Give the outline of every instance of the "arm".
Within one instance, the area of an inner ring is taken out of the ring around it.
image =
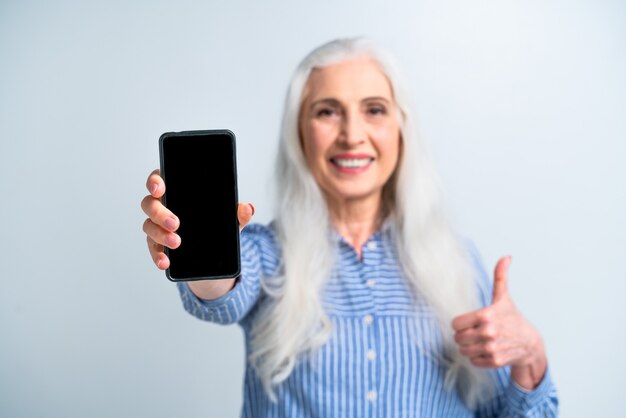
[[[549,369],[547,369],[539,385],[532,390],[526,390],[513,381],[510,374],[510,367],[504,367],[493,370],[494,379],[496,387],[496,392],[495,397],[480,405],[476,412],[475,416],[479,418],[504,418],[527,417],[558,417],[558,396]]]
[[[260,278],[260,261],[252,238],[245,238],[243,233],[241,242],[242,264],[242,273],[240,278],[234,278],[218,280],[204,280],[177,284],[186,310],[199,318],[222,323],[230,323],[243,317],[254,303],[258,295],[258,285]],[[165,192],[165,184],[157,169],[152,172],[148,178],[146,185],[150,193],[141,201],[141,207],[148,217],[144,223],[143,229],[147,236],[147,244],[154,263],[159,269],[164,270],[169,267],[170,261],[164,251],[165,246],[172,249],[177,248],[181,243],[181,238],[176,232],[180,224],[178,217],[162,204],[162,197]],[[254,207],[250,204],[239,204],[237,214],[241,230],[249,223],[254,213]],[[244,281],[243,285],[237,285],[241,277]]]
[[[207,299],[198,296],[192,286],[193,282],[176,283],[178,288],[185,310],[194,316],[200,319],[225,325],[241,321],[255,305],[260,295],[260,283],[263,272],[262,267],[261,247],[266,244],[268,229],[259,225],[251,225],[241,233],[241,276],[237,279],[232,279],[233,287],[215,298]]]
[[[483,308],[455,318],[452,325],[456,332],[455,339],[462,354],[466,355],[475,366],[492,369],[496,384],[496,397],[476,411],[478,417],[503,417],[558,416],[558,397],[547,366],[547,359],[541,335],[524,317],[515,307],[507,290],[507,270],[510,263],[510,257],[503,257],[497,264],[493,283],[485,271],[475,248],[470,245],[472,260],[478,273]]]

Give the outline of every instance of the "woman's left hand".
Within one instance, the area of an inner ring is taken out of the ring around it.
[[[511,365],[511,376],[516,383],[527,389],[532,389],[540,383],[546,371],[547,363],[543,342],[540,334],[524,317],[516,308],[509,294],[507,286],[507,274],[511,259],[509,255],[500,259],[496,266],[494,275],[493,300],[492,304],[484,308],[458,316],[453,320],[452,325],[455,332],[455,339],[461,353],[469,358],[472,364],[479,367],[494,368]]]

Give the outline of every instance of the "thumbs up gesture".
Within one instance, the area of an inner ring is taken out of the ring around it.
[[[508,271],[512,258],[508,256],[500,259],[495,267],[492,304],[481,309],[458,316],[452,322],[452,326],[455,332],[455,339],[461,353],[469,358],[472,364],[479,367],[494,368],[511,365],[511,377],[520,385],[528,389],[532,389],[541,381],[546,369],[546,357],[541,336],[538,332],[523,316],[515,307],[508,291],[507,281]]]

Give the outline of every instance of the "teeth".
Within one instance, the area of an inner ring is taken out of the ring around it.
[[[341,159],[335,158],[331,160],[339,166],[345,168],[360,168],[365,166],[369,164],[372,160],[371,158],[363,158],[345,159]]]

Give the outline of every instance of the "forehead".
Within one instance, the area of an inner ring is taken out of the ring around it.
[[[389,81],[376,62],[366,56],[347,60],[325,67],[313,70],[308,80],[305,90],[306,100],[316,100],[321,98],[332,97],[341,100],[359,100],[366,97],[382,97],[393,100],[393,93]]]

